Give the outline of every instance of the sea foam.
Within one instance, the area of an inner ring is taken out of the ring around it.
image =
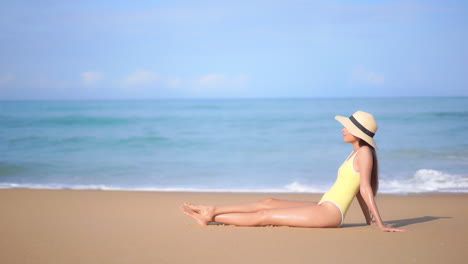
[[[144,191],[167,192],[221,192],[244,193],[324,193],[332,186],[318,185],[310,185],[302,183],[298,181],[294,181],[281,187],[275,188],[251,188],[247,189],[241,188],[191,188],[174,186],[174,187],[143,186],[137,187],[128,187],[104,185],[74,185],[50,183],[51,184],[28,184],[6,183],[0,183],[0,189],[12,189],[16,188],[37,189],[57,189],[80,190],[107,190],[114,191],[118,190],[127,191]],[[468,193],[468,175],[454,175],[431,169],[419,169],[412,176],[397,180],[391,180],[381,179],[379,186],[379,193],[396,194],[421,193],[430,192],[445,192]]]
[[[394,180],[380,180],[380,188],[382,193],[409,193],[432,192],[468,192],[468,175],[455,175],[436,170],[428,169],[419,169],[412,176],[407,178]]]

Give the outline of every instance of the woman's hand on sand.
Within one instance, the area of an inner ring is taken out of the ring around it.
[[[406,230],[393,228],[386,224],[383,224],[385,225],[380,227],[381,231],[386,232],[407,232],[410,230]]]
[[[378,224],[377,221],[374,220],[369,224],[372,226],[380,227],[379,226]],[[391,226],[389,224],[383,223],[383,226],[388,228]]]
[[[384,223],[382,223],[382,227],[381,225],[380,227],[376,221],[373,221],[369,224],[372,226],[376,226],[380,228],[382,232],[407,232],[410,230],[406,230],[393,228],[388,224]]]

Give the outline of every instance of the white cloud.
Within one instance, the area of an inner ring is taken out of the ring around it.
[[[0,77],[0,86],[3,85],[5,85],[13,81],[14,79],[15,81],[15,76],[12,74],[8,73],[1,76]]]
[[[150,71],[146,71],[142,70],[141,71],[137,71],[131,74],[124,78],[121,82],[124,86],[130,87],[134,87],[147,86],[155,84],[160,80],[160,78],[159,74]]]
[[[83,72],[81,75],[82,80],[84,84],[84,85],[89,86],[94,85],[98,82],[104,78],[104,74],[100,72]]]
[[[197,87],[202,89],[205,88],[219,88],[221,89],[226,88],[230,88],[234,87],[241,88],[245,86],[250,78],[248,75],[240,75],[236,77],[229,77],[225,75],[221,74],[207,74],[196,79],[194,83]]]
[[[197,79],[196,82],[198,85],[205,86],[216,86],[221,85],[226,82],[227,79],[226,76],[219,74],[207,74]]]
[[[350,82],[352,84],[360,84],[377,85],[381,85],[385,83],[385,77],[381,74],[380,74],[373,72],[367,71],[366,69],[362,68],[356,68],[352,73],[351,79]]]
[[[167,81],[167,85],[169,85],[171,87],[177,87],[181,85],[182,81],[182,79],[178,77],[173,77],[175,78],[169,78]]]

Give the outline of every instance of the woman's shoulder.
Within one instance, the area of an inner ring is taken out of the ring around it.
[[[372,149],[368,146],[363,146],[361,147],[360,147],[356,155],[355,162],[354,160],[354,165],[357,171],[361,173],[361,169],[364,168],[372,168],[373,164],[373,158]]]
[[[372,151],[371,147],[367,146],[361,146],[358,151],[356,156],[358,157],[356,158],[368,158],[368,157],[372,158]]]

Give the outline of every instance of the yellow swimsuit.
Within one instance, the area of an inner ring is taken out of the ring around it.
[[[330,202],[336,205],[341,212],[342,219],[341,224],[342,224],[347,211],[350,205],[357,193],[359,189],[360,183],[360,174],[354,170],[353,162],[357,152],[356,152],[342,164],[338,171],[338,175],[336,181],[329,191],[325,193],[318,204],[325,202]]]

